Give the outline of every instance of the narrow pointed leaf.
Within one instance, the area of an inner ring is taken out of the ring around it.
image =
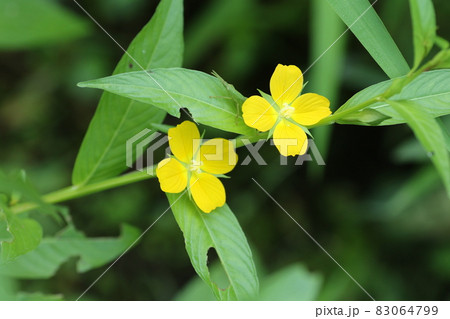
[[[72,178],[73,184],[85,184],[106,179],[117,175],[127,169],[126,160],[126,141],[145,129],[150,128],[152,123],[161,123],[167,114],[163,110],[113,94],[105,92],[102,96],[97,109],[84,139],[75,164]],[[150,68],[165,67],[174,67],[181,66],[183,51],[183,0],[162,0],[151,20],[142,30],[131,43],[126,54],[122,57],[113,74],[117,74]],[[142,154],[137,152],[132,154],[133,160]]]
[[[423,73],[410,83],[398,94],[390,98],[391,101],[400,100],[410,100],[421,106],[424,111],[433,117],[437,117],[450,114],[450,70],[436,70]],[[357,93],[342,106],[338,111],[343,111],[366,101],[386,91],[392,83],[392,79],[369,87]],[[365,110],[373,109],[389,117],[389,118],[375,125],[389,125],[405,123],[405,119],[389,103],[383,102],[377,102],[367,107]],[[342,124],[346,124],[344,121]]]
[[[438,118],[439,119],[436,119],[444,135],[444,137],[446,145],[447,150],[450,152],[450,127],[447,127],[442,119]]]
[[[413,27],[414,56],[414,66],[418,66],[423,59],[424,59],[431,49],[434,43],[436,35],[436,18],[433,4],[431,0],[409,0]]]
[[[221,80],[208,74],[198,71],[180,68],[169,68],[165,69],[153,69],[147,72],[141,71],[116,75],[95,80],[80,83],[78,86],[102,89],[122,96],[159,107],[174,116],[179,117],[181,108],[187,108],[197,122],[226,131],[249,135],[254,134],[255,130],[247,126],[240,115],[235,99],[231,92]]]
[[[346,24],[377,63],[390,78],[398,77],[409,73],[409,66],[381,20],[368,0],[327,0],[330,5],[339,16]]]
[[[429,114],[422,109],[421,106],[413,102],[404,100],[398,101],[387,101],[405,120],[413,131],[418,140],[419,140],[438,171],[450,197],[450,163],[449,152],[447,151],[445,137],[437,121]]]

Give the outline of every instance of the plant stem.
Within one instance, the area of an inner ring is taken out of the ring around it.
[[[333,123],[337,120],[347,115],[358,111],[374,103],[379,102],[382,98],[386,98],[382,95],[379,95],[364,102],[340,112],[336,112],[330,116],[327,117],[315,124],[310,126],[308,126],[308,128],[312,128],[314,127],[328,125]]]
[[[151,166],[144,171],[138,171],[116,177],[96,183],[85,185],[76,185],[64,188],[45,195],[41,198],[45,202],[51,204],[77,198],[109,189],[152,178],[156,176],[155,167]],[[383,93],[355,106],[341,111],[337,110],[334,114],[322,120],[316,124],[306,127],[309,128],[333,124],[337,120],[367,107],[374,103],[385,100],[399,93],[408,84],[423,72],[433,68],[439,64],[447,52],[444,49],[431,60],[420,68],[413,68],[400,83],[393,82],[391,86]],[[233,144],[238,148],[257,141],[267,138],[267,133],[260,133],[250,136],[241,135],[233,140]],[[16,214],[29,211],[38,207],[40,203],[32,202],[27,202],[11,206],[11,211]],[[170,126],[164,125],[159,125],[157,129],[166,133]]]
[[[76,185],[67,187],[47,194],[42,196],[42,201],[51,204],[57,203],[81,197],[106,190],[114,188],[136,182],[156,177],[156,166],[152,166],[143,171],[138,171],[112,178],[96,183],[84,185]],[[39,202],[24,202],[26,203],[21,203],[11,206],[11,211],[16,214],[23,213],[39,207]],[[264,137],[264,134],[258,134],[254,136],[240,136],[235,139],[236,147],[241,147],[247,144],[255,142]]]
[[[366,101],[353,107],[346,109],[342,111],[337,110],[334,114],[322,120],[316,124],[308,127],[309,128],[319,126],[328,125],[333,123],[349,114],[356,112],[374,103],[382,101],[388,99],[393,96],[401,92],[404,87],[405,87],[415,79],[421,74],[426,71],[432,69],[441,63],[442,59],[446,58],[446,52],[447,51],[443,50],[438,53],[429,61],[420,68],[417,66],[410,70],[410,72],[403,78],[397,78],[397,84],[395,79],[392,84],[385,92]]]
[[[67,187],[45,195],[42,198],[43,201],[50,204],[62,202],[68,200],[77,198],[109,189],[148,179],[155,177],[155,167],[151,166],[144,171],[137,171],[109,179],[96,183],[79,186],[76,185]],[[37,208],[40,203],[31,202],[27,202],[11,206],[11,212],[18,214]]]

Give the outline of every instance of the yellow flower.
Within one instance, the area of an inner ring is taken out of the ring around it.
[[[189,121],[185,121],[174,128],[169,129],[168,133],[169,139],[169,145],[174,156],[163,160],[159,163],[156,172],[162,191],[169,193],[178,193],[184,190],[189,185],[188,189],[198,207],[207,214],[216,208],[224,205],[226,200],[226,196],[224,187],[222,183],[216,176],[228,173],[234,168],[237,162],[237,155],[231,142],[222,138],[217,138],[209,140],[202,144],[199,131],[196,125]]]
[[[282,155],[287,156],[303,155],[307,149],[307,137],[305,132],[300,125],[305,126],[313,125],[331,114],[329,107],[330,103],[328,99],[317,94],[311,93],[304,94],[299,96],[303,87],[303,75],[300,69],[293,65],[286,66],[278,64],[270,80],[270,90],[273,100],[272,104],[261,96],[250,96],[243,104],[242,109],[244,122],[249,126],[257,129],[263,132],[273,130],[273,139],[274,143]]]

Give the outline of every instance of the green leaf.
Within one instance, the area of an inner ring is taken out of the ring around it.
[[[433,46],[436,35],[436,19],[433,4],[431,0],[409,0],[412,20],[413,28],[414,56],[414,67],[418,67],[420,63],[427,55]]]
[[[3,263],[12,261],[19,256],[27,253],[35,249],[41,241],[42,237],[42,229],[39,223],[32,219],[18,217],[11,213],[7,207],[2,204],[0,206],[0,218],[5,218],[6,223],[2,223],[8,225],[6,230],[11,236],[3,241],[0,241],[1,246],[0,259],[0,265]]]
[[[96,112],[84,139],[75,164],[72,179],[73,184],[85,184],[103,180],[117,175],[127,169],[126,162],[126,141],[145,129],[151,127],[152,123],[161,123],[167,113],[161,110],[105,91],[101,98]],[[150,21],[135,38],[130,45],[126,54],[122,57],[113,74],[117,74],[151,68],[181,66],[183,53],[183,0],[162,0],[157,8],[155,13]],[[139,157],[142,152],[134,152],[133,159]]]
[[[0,276],[0,301],[59,301],[63,300],[62,295],[49,295],[38,292],[31,293],[27,292],[18,292],[18,283],[15,279],[3,276]]]
[[[449,153],[446,148],[446,143],[444,135],[437,121],[428,113],[423,110],[421,106],[411,101],[402,100],[398,101],[392,101],[386,101],[402,116],[413,131],[418,140],[419,140],[431,159],[438,171],[450,197],[450,162]]]
[[[174,298],[175,301],[215,301],[216,298],[212,290],[204,282],[199,276],[194,276],[187,284],[178,291]],[[210,276],[216,279],[218,275],[223,273],[223,269],[221,272],[221,267],[220,263],[214,263],[209,265]]]
[[[35,293],[31,293],[19,292],[17,295],[16,300],[19,301],[63,301],[64,299],[62,295],[53,295],[45,294],[37,292]]]
[[[450,152],[450,132],[448,126],[447,128],[444,122],[443,122],[441,118],[436,118],[437,122],[439,125],[443,133],[446,144],[446,147],[449,152]]]
[[[6,277],[0,275],[0,301],[12,301],[16,300],[16,296],[18,285],[16,281],[14,279]]]
[[[391,78],[402,76],[409,72],[409,66],[404,58],[381,20],[371,5],[368,0],[327,0],[330,5],[339,16],[355,35],[372,57],[388,76]]]
[[[218,300],[244,300],[253,299],[257,296],[259,287],[258,279],[250,248],[243,232],[236,218],[227,205],[219,208],[208,214],[199,211],[186,192],[182,195],[178,194],[167,194],[175,218],[184,235],[187,253],[195,270],[205,283],[209,285]],[[230,286],[224,290],[219,288],[211,279],[208,267],[207,253],[210,248],[214,248],[227,275]]]
[[[77,272],[84,272],[101,266],[112,261],[123,253],[139,236],[139,232],[136,228],[129,226],[123,225],[121,234],[119,238],[87,238],[80,232],[70,226],[63,230],[58,236],[54,237],[44,238],[39,246],[34,250],[22,256],[11,262],[4,264],[0,264],[0,274],[10,277],[28,279],[43,279],[52,277],[56,272],[60,266],[70,258],[79,257],[77,268]]]
[[[299,301],[316,300],[323,281],[321,275],[309,272],[304,265],[297,263],[288,266],[272,274],[261,279],[261,290],[257,300],[266,301]],[[176,296],[174,300],[181,301],[207,301],[214,300],[214,296],[210,289],[203,283],[199,277],[190,280],[186,286],[182,288]],[[215,264],[210,267],[211,276],[216,278],[220,277],[220,269],[218,264]]]
[[[3,203],[8,205],[17,204],[17,202],[22,202],[26,201],[35,203],[38,205],[37,210],[43,213],[47,213],[52,215],[55,219],[59,219],[59,217],[56,213],[56,208],[50,204],[46,203],[43,199],[35,187],[30,181],[27,177],[26,173],[22,170],[13,172],[7,175],[0,170],[0,193],[6,194],[6,201]]]
[[[314,300],[317,298],[322,282],[322,277],[317,274],[311,273],[301,264],[294,264],[280,270],[266,278],[262,282],[260,295],[258,299],[265,301],[305,301]]]
[[[5,49],[24,49],[64,42],[69,41],[78,37],[85,35],[89,29],[86,21],[66,10],[61,6],[53,1],[43,0],[0,0],[0,48]]]
[[[9,224],[9,230],[13,237],[13,242],[1,242],[1,248],[0,263],[2,262],[14,260],[17,257],[35,249],[39,244],[42,238],[42,229],[38,222],[34,220],[30,219],[17,218],[13,218]]]
[[[234,101],[237,107],[237,111],[241,116],[241,105],[245,102],[246,98],[246,97],[242,95],[239,91],[237,91],[235,87],[224,80],[217,72],[213,71],[212,73],[215,77],[219,79],[229,93],[230,98]]]
[[[411,100],[421,106],[424,111],[434,117],[439,117],[450,113],[450,70],[436,70],[423,73],[410,83],[398,94],[390,98],[391,101],[400,100]],[[371,86],[357,93],[342,106],[336,114],[340,112],[362,103],[385,92],[390,86],[393,80],[389,80]],[[377,102],[364,109],[372,109],[382,113],[390,118],[376,125],[390,125],[404,123],[404,119],[389,103],[383,102]],[[338,123],[346,124],[345,121],[338,121]]]
[[[197,122],[203,124],[226,131],[247,135],[254,134],[255,130],[248,127],[240,116],[230,92],[218,78],[199,71],[180,68],[169,68],[165,69],[155,69],[146,72],[141,71],[117,75],[95,80],[80,83],[78,86],[102,89],[132,99],[157,106],[172,115],[178,117],[180,116],[180,108],[187,108]]]
[[[442,52],[442,59],[438,65],[434,68],[445,69],[446,69],[450,68],[450,49],[446,49],[446,50]]]
[[[7,241],[5,242],[10,242],[13,240],[13,236],[12,235],[9,231],[8,228],[8,224],[6,218],[6,217],[1,211],[0,213],[0,242]]]
[[[7,197],[1,195],[0,200],[0,243],[4,241],[12,242],[13,238],[12,234],[9,232],[8,227],[8,222],[6,218],[6,214],[4,212],[2,207],[6,207],[7,205]]]
[[[375,126],[379,125],[384,121],[390,119],[390,117],[383,114],[373,109],[367,108],[360,111],[356,112],[344,117],[339,119],[338,124],[351,124],[367,126]]]

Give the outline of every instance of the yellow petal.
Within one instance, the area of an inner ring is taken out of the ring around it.
[[[281,107],[286,103],[290,104],[301,93],[303,85],[303,74],[299,68],[293,65],[286,66],[284,65],[278,64],[271,78],[270,83],[270,88],[271,94],[275,102]]]
[[[168,129],[169,144],[172,152],[176,158],[185,163],[189,164],[193,158],[193,154],[198,150],[200,143],[200,136],[199,131],[196,125],[192,122],[188,121],[184,121],[184,122],[178,125],[174,128]]]
[[[263,132],[270,130],[275,124],[277,119],[277,113],[267,100],[259,96],[252,96],[244,102],[242,107],[243,115],[244,122],[249,126]]]
[[[178,193],[182,191],[186,188],[187,184],[187,179],[188,177],[186,168],[177,160],[173,158],[166,158],[159,163],[156,172],[160,185],[161,189],[165,192],[170,193]]]
[[[282,120],[276,127],[274,131],[273,137],[273,141],[280,153],[284,156],[291,156],[302,155],[306,152],[307,148],[307,137],[305,132],[301,128],[294,124],[286,120]]]
[[[216,177],[210,174],[206,173],[193,173],[190,180],[190,191],[195,202],[200,209],[204,212],[209,213],[216,208],[224,205],[226,200],[225,190],[223,185],[220,180]]]
[[[200,166],[201,170],[214,174],[225,174],[231,171],[235,166],[237,162],[238,158],[231,141],[221,138],[216,138],[207,141],[201,145],[200,150],[200,160],[201,164]]]
[[[328,99],[320,95],[312,93],[308,93],[302,95],[295,100],[291,105],[295,110],[291,116],[293,120],[302,125],[311,125],[315,124],[325,117],[329,116],[331,112],[329,107],[330,103]]]

